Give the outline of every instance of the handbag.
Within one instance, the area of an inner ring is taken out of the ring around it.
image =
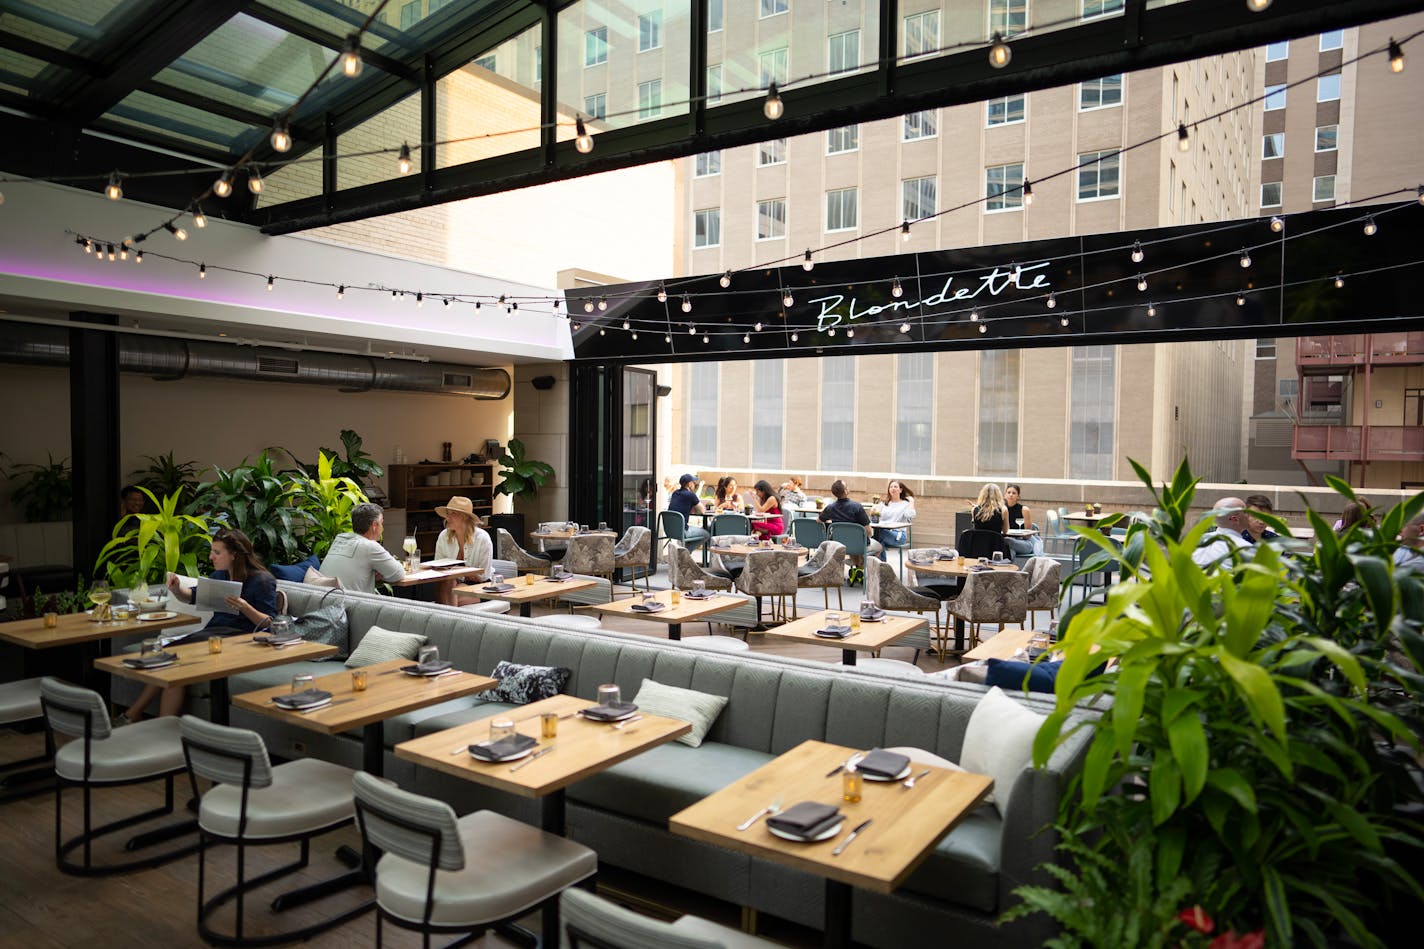
[[[328,603],[327,599],[337,590],[331,588],[323,595],[316,608],[294,620],[294,627],[306,641],[335,645],[338,653],[328,658],[334,661],[344,661],[349,655],[349,624],[344,604],[338,600]]]

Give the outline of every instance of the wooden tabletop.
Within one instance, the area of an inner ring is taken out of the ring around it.
[[[745,544],[734,544],[724,547],[711,547],[712,553],[728,556],[739,557],[745,557],[749,554],[770,551],[795,551],[799,557],[808,557],[812,550],[806,546],[789,547],[782,545],[760,546]]]
[[[296,661],[325,658],[338,652],[335,645],[304,641],[278,648],[255,642],[249,636],[224,638],[222,653],[210,654],[207,640],[171,647],[167,651],[178,654],[178,661],[170,666],[148,670],[129,667],[123,663],[125,659],[134,659],[136,655],[102,657],[94,661],[95,668],[112,675],[162,687],[184,686]]]
[[[57,627],[49,629],[44,628],[42,617],[0,623],[0,639],[28,648],[41,649],[86,643],[130,635],[155,633],[162,630],[202,622],[201,617],[177,612],[171,619],[148,621],[131,620],[119,623],[113,622],[106,623],[92,622],[86,613],[60,614]]]
[[[593,530],[585,532],[563,530],[561,531],[537,531],[529,533],[531,537],[541,540],[561,540],[566,541],[576,536],[602,536],[617,537],[616,531],[608,530]]]
[[[872,521],[869,526],[873,529],[906,529],[912,527],[911,522],[905,521]]]
[[[619,730],[610,723],[594,722],[577,715],[559,720],[557,737],[542,740],[539,715],[546,711],[566,715],[597,703],[567,695],[559,695],[493,717],[513,719],[518,732],[540,740],[540,747],[555,746],[556,750],[515,771],[510,770],[519,762],[493,763],[478,761],[466,751],[469,744],[488,739],[490,717],[398,744],[394,749],[397,757],[456,776],[525,797],[541,797],[689,732],[692,726],[682,721],[649,714]]]
[[[506,592],[489,592],[484,589],[484,584],[475,584],[456,587],[454,592],[457,602],[461,597],[488,600],[502,600],[515,604],[553,598],[572,592],[588,589],[598,585],[599,580],[580,576],[569,581],[555,582],[535,574],[510,578],[504,581],[515,588]],[[533,583],[526,582],[526,577],[536,577]]]
[[[669,826],[676,833],[879,893],[893,892],[955,825],[989,793],[993,780],[987,776],[934,768],[909,791],[896,782],[864,782],[861,802],[852,804],[841,800],[842,775],[824,776],[858,750],[809,739],[753,772],[671,817]],[[836,837],[815,844],[790,841],[772,835],[762,819],[745,832],[737,832],[737,825],[780,797],[785,808],[805,800],[837,805],[846,819]],[[831,857],[831,850],[866,819],[874,820],[840,857]],[[915,765],[913,774],[925,768]]]
[[[331,692],[334,698],[328,706],[309,712],[285,711],[270,702],[274,696],[290,693],[290,684],[285,684],[234,696],[231,701],[234,706],[286,721],[315,731],[332,734],[353,730],[410,711],[489,689],[499,684],[497,679],[466,672],[438,677],[411,676],[400,672],[400,667],[414,665],[414,660],[398,659],[362,667],[368,672],[368,688],[363,692],[352,692],[351,669],[341,666],[336,673],[317,677],[312,687]]]
[[[481,579],[485,568],[465,566],[453,566],[448,568],[438,569],[423,569],[413,572],[409,572],[401,579],[390,582],[392,587],[401,587],[461,579]]]
[[[1021,629],[1002,629],[991,637],[963,655],[965,659],[978,660],[991,658],[1004,659],[1011,659],[1018,650],[1026,647],[1033,636],[1037,635],[1037,631]]]
[[[1095,524],[1099,521],[1109,516],[1113,512],[1106,512],[1099,514],[1088,514],[1084,512],[1070,512],[1063,517],[1067,520]]]
[[[845,650],[868,651],[878,650],[908,634],[929,625],[925,619],[888,613],[878,622],[861,622],[860,629],[843,640],[815,636],[815,630],[825,627],[834,612],[844,617],[843,624],[849,624],[853,611],[825,610],[810,614],[780,626],[768,629],[765,636],[824,646]]]
[[[683,594],[679,605],[671,606],[671,591],[665,590],[655,592],[654,599],[666,605],[666,609],[653,613],[632,610],[633,604],[642,602],[642,595],[637,595],[632,598],[609,603],[592,605],[592,609],[605,613],[621,615],[636,619],[660,622],[670,625],[698,621],[710,616],[744,605],[746,601],[742,596],[722,593],[706,599],[692,599]]]
[[[970,568],[981,565],[977,559],[971,558],[960,558],[956,560],[937,560],[927,563],[922,563],[907,559],[906,568],[912,572],[960,577],[966,576],[971,572]],[[993,569],[1010,572],[1019,570],[1018,566],[1009,561],[1005,561],[1000,565],[986,564]]]

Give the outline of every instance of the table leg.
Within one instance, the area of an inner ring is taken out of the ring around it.
[[[544,796],[541,800],[541,826],[544,831],[559,836],[564,836],[566,829],[566,821],[565,812],[566,798],[564,789],[558,789]]]
[[[668,636],[670,640],[681,640],[681,623],[673,623],[668,625]]]
[[[955,633],[955,638],[954,649],[958,652],[964,652],[965,621],[960,617],[955,615],[954,627]]]
[[[843,657],[843,664],[849,666],[855,666],[857,663],[857,651],[852,649],[843,649],[842,653]]]
[[[227,678],[217,678],[210,681],[210,721],[215,724],[226,726],[230,724],[229,691]]]
[[[823,945],[827,949],[846,949],[851,943],[852,903],[852,887],[848,884],[827,878],[825,896],[825,925]]]
[[[378,721],[366,725],[363,730],[363,769],[374,776],[379,777],[383,776],[383,759],[384,755],[383,738],[383,723]]]
[[[521,617],[528,618],[532,615],[531,609],[533,604],[527,601],[521,604],[519,610],[519,614]]]
[[[435,586],[435,598],[437,602],[443,605],[457,605],[454,594],[454,590],[456,583],[456,578],[452,577],[439,581]]]

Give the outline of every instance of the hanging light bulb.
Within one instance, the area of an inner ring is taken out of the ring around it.
[[[688,335],[696,335],[696,329],[695,324],[688,324]]]
[[[1245,298],[1244,293],[1238,293],[1235,298],[1236,305],[1240,307],[1245,305]]]
[[[900,332],[903,334],[908,334],[911,329],[909,322],[903,322],[900,326]]]
[[[664,341],[669,344],[672,342],[672,337],[670,333],[665,334]]]
[[[126,246],[121,244],[119,251],[119,259],[122,261],[127,261],[128,257],[128,250]]]
[[[107,246],[107,259],[110,261],[114,261],[116,257],[116,248],[112,243]]]
[[[172,222],[165,222],[162,227],[178,240],[183,241],[187,239],[187,232],[183,228],[175,226]]]
[[[599,333],[600,336],[606,336],[606,328],[600,328]]]
[[[730,287],[731,281],[731,271],[726,271],[719,279],[719,284],[723,289]]]
[[[288,123],[285,119],[278,119],[274,125],[269,141],[273,150],[279,153],[287,153],[291,148],[293,143]]]
[[[1143,292],[1147,289],[1148,284],[1145,275],[1138,275],[1136,286],[1138,291]]]
[[[597,303],[597,307],[599,311],[606,311],[608,307],[606,296],[600,296]],[[501,296],[501,301],[504,299]]]
[[[450,306],[452,300],[448,297],[443,299],[443,305],[446,307]]]
[[[86,254],[92,254],[92,245],[89,240],[76,236],[74,241],[77,245],[81,246]]]
[[[896,277],[892,285],[891,291],[892,297],[899,298],[903,296],[903,288],[899,279]]]
[[[1069,326],[1069,319],[1066,315],[1060,318],[1060,326],[1065,328]]]
[[[1025,179],[1022,189],[1022,202],[1024,206],[1030,206],[1033,202],[1033,192],[1031,180]]]
[[[631,339],[635,341],[638,339],[638,334],[636,331],[631,333]]]
[[[784,105],[779,95],[777,84],[773,81],[769,86],[763,108],[763,112],[766,119],[772,121],[780,119],[784,113]]]
[[[1056,293],[1050,292],[1046,302],[1047,307],[1050,309],[1056,308]]]
[[[908,242],[911,235],[909,219],[902,220],[901,233],[902,242]],[[1424,186],[1421,186],[1421,193],[1424,193]]]
[[[348,78],[356,78],[361,74],[363,65],[358,34],[352,33],[346,38],[340,58],[340,63],[343,74]]]
[[[251,166],[249,169],[248,186],[251,193],[255,195],[262,192],[264,185],[262,177],[259,170],[256,166]]]
[[[1271,6],[1272,0],[1246,0],[1246,5],[1249,11],[1257,13],[1262,12]]]
[[[193,215],[194,226],[200,229],[206,228],[207,224],[207,219],[200,205],[196,205]]]
[[[1418,185],[1418,202],[1420,205],[1424,205],[1424,184]]]
[[[987,333],[987,324],[981,322],[978,326],[979,333],[983,334]]]
[[[1184,153],[1190,150],[1191,145],[1190,140],[1190,135],[1187,126],[1183,123],[1179,122],[1177,133],[1177,146],[1179,151]]]
[[[552,309],[557,313],[560,309],[561,301],[557,298],[552,301]]]
[[[833,337],[836,335],[836,331],[834,327],[832,327],[827,330],[827,336]]]
[[[658,303],[666,303],[668,295],[664,284],[660,286],[657,296]]]
[[[594,304],[592,300],[588,299],[583,303],[583,308],[586,313],[589,313],[593,312]]]
[[[1141,263],[1145,256],[1143,249],[1140,242],[1135,242],[1131,254],[1131,260],[1135,263]]]
[[[423,308],[424,303],[423,298],[423,292],[417,292],[416,297],[416,303],[418,308]]]
[[[763,328],[763,323],[759,321],[753,325],[756,332],[761,332]]]
[[[1337,274],[1334,278],[1333,282],[1336,289],[1340,289],[1343,288],[1345,282],[1342,275]]]
[[[1400,45],[1391,37],[1389,41],[1387,49],[1388,61],[1390,71],[1397,74],[1403,72],[1405,67],[1405,59],[1403,51]]]
[[[582,117],[576,116],[576,127],[575,146],[577,151],[582,154],[588,154],[593,150],[594,144],[593,138],[588,132]]]
[[[232,179],[230,171],[224,171],[217,180],[212,187],[213,193],[220,198],[227,198],[232,192]]]
[[[1147,310],[1147,315],[1150,317],[1155,317],[1157,312],[1155,307],[1155,303],[1149,303]]]
[[[744,334],[743,340],[744,344],[749,344],[751,340],[749,334]]]
[[[140,248],[136,253],[135,258],[135,262],[141,264],[143,261],[143,257],[144,251]]]
[[[1277,215],[1271,218],[1270,223],[1270,228],[1273,232],[1278,233],[1283,232],[1285,224],[1284,219]]]
[[[399,151],[397,165],[399,174],[404,175],[409,174],[413,167],[410,148],[408,143],[403,143]]]
[[[270,292],[274,289],[274,276],[268,276],[266,284],[266,290]]]
[[[706,345],[709,341],[709,336],[705,334],[702,337],[702,342]]]
[[[337,289],[336,296],[337,300],[341,300],[344,299],[344,285],[339,285]]]
[[[105,191],[106,196],[111,200],[120,200],[123,196],[123,191],[120,182],[120,178],[118,172],[112,172],[109,176]]]
[[[626,318],[622,323],[622,329],[626,331],[630,329],[630,323]]]
[[[200,263],[198,273],[199,279],[206,279],[206,267],[205,263]]]
[[[1363,233],[1367,236],[1374,236],[1378,230],[1378,226],[1372,215],[1367,215],[1363,228]]]
[[[1006,66],[1011,60],[1012,52],[1000,33],[994,32],[989,52],[989,62],[992,68],[1000,69]]]
[[[1252,261],[1247,249],[1243,248],[1239,260],[1239,264],[1243,269],[1251,267]]]
[[[687,313],[692,312],[692,302],[689,295],[685,293],[681,305],[682,312]]]
[[[799,333],[793,332],[790,337],[791,342],[797,342],[799,339]]]
[[[970,322],[978,322],[980,318],[979,314],[977,309],[972,309],[970,315]]]
[[[783,306],[789,307],[794,305],[794,298],[790,289],[784,291],[782,299]]]
[[[810,272],[814,266],[811,249],[807,248],[801,265],[804,271]]]

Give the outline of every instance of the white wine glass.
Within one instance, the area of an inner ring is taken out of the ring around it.
[[[103,612],[100,608],[108,605],[112,597],[112,591],[108,582],[103,580],[96,580],[91,584],[88,594],[90,599],[95,605],[96,611]],[[108,625],[104,620],[100,620],[101,625]]]
[[[1023,529],[1025,525],[1025,521],[1024,518],[1018,518],[1014,520],[1019,529]]]

